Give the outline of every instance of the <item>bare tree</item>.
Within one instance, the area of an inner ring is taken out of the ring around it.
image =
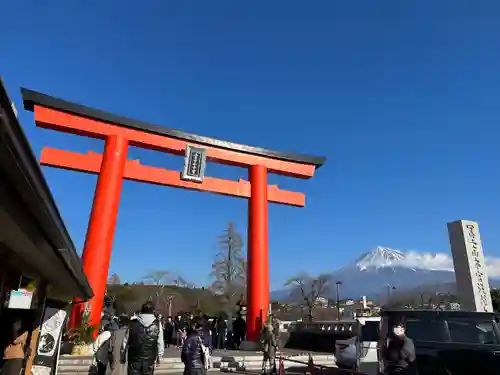
[[[222,235],[219,236],[219,251],[212,266],[211,276],[214,281],[211,288],[215,293],[223,296],[225,300],[229,303],[235,299],[235,296],[239,297],[246,287],[246,260],[243,254],[243,240],[241,235],[237,232],[233,223],[229,222],[227,228]]]
[[[165,316],[172,316],[173,307],[174,303],[175,300],[178,295],[175,293],[165,293],[162,299],[157,300],[157,309]]]
[[[109,279],[108,282],[108,284],[113,285],[119,285],[121,284],[121,280],[118,274],[114,273],[113,273]]]
[[[166,283],[167,279],[170,274],[168,271],[164,270],[154,270],[149,273],[143,277],[143,279],[146,283],[153,284],[157,286],[159,286]]]
[[[317,303],[318,298],[326,296],[329,290],[329,283],[331,280],[330,275],[322,274],[316,277],[311,276],[305,273],[301,273],[287,280],[284,286],[290,289],[291,297],[298,302],[299,302],[301,307],[307,307],[309,320],[312,321],[313,317],[313,310]]]
[[[245,293],[247,289],[248,275],[247,273],[248,269],[248,262],[246,258],[242,257],[241,266],[241,284],[242,288],[241,293]]]
[[[156,296],[156,305],[158,305],[163,298],[163,294],[165,285],[168,277],[170,273],[165,270],[154,270],[148,274],[143,277],[143,280],[147,283],[155,285],[157,287]],[[150,300],[153,300],[153,296],[150,296]]]

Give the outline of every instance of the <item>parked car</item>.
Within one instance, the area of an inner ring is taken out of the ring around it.
[[[349,338],[336,340],[335,345],[335,357],[336,363],[339,368],[350,369],[354,370],[359,369],[362,364],[366,364],[365,368],[371,363],[372,367],[376,367],[377,359],[377,348],[381,317],[360,317],[355,319],[354,323],[356,327],[353,331],[353,336]]]
[[[409,310],[391,310],[380,313],[382,317],[378,349],[378,368],[379,374],[383,374],[384,369],[383,352],[391,338],[393,325],[399,321],[405,321],[406,336],[413,340],[416,351],[416,364],[419,375],[464,375],[468,374],[495,375],[500,374],[500,333],[498,323],[500,319],[500,315],[494,313],[480,312],[451,311]]]

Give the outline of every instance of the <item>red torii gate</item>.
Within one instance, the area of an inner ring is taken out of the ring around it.
[[[94,292],[94,297],[90,302],[90,320],[93,325],[99,324],[102,310],[123,179],[194,190],[204,191],[249,199],[248,242],[247,338],[252,341],[257,340],[262,321],[267,316],[269,303],[268,226],[268,202],[303,207],[305,203],[304,193],[282,190],[275,186],[268,186],[268,172],[305,179],[312,177],[316,169],[324,163],[326,158],[287,153],[233,143],[187,133],[119,116],[66,101],[26,89],[22,89],[24,108],[34,112],[34,119],[38,127],[105,140],[105,150],[103,155],[91,152],[82,154],[45,147],[42,151],[40,164],[75,171],[99,174],[82,257],[83,267]],[[242,180],[234,181],[203,176],[203,170],[196,181],[187,181],[179,172],[143,165],[137,160],[127,160],[128,145],[184,156],[189,148],[193,147],[200,151],[195,157],[206,156],[207,160],[223,164],[249,168],[249,181]]]

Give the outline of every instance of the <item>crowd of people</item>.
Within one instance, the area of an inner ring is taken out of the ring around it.
[[[246,321],[240,314],[232,322],[228,322],[223,316],[212,318],[201,314],[195,315],[190,313],[165,318],[155,312],[154,303],[146,302],[142,307],[140,312],[130,317],[124,317],[118,318],[108,311],[103,312],[99,334],[94,344],[94,352],[92,370],[96,375],[152,375],[156,366],[158,366],[166,348],[174,347],[180,351],[180,356],[185,368],[184,375],[204,375],[211,366],[211,354],[214,349],[238,349],[245,339],[246,331]],[[274,358],[274,354],[278,345],[279,327],[276,320],[271,319],[269,324],[264,328],[262,336],[262,344],[270,364]]]
[[[238,349],[242,341],[244,341],[246,333],[246,322],[240,314],[233,322],[231,328],[223,316],[215,317],[208,317],[207,315],[181,314],[174,318],[169,316],[165,319],[160,317],[164,330],[164,342],[166,347],[172,347],[182,348],[184,341],[191,326],[197,323],[201,325],[201,328],[205,336],[209,336],[210,347],[217,349]]]
[[[245,319],[240,315],[235,319],[226,319],[222,316],[212,318],[205,315],[188,313],[165,318],[155,312],[155,308],[152,302],[146,302],[139,312],[130,317],[116,317],[112,310],[105,310],[101,318],[99,334],[93,344],[93,356],[90,375],[153,375],[155,367],[159,365],[166,348],[172,347],[174,354],[177,349],[185,367],[184,375],[206,375],[206,371],[211,367],[211,354],[214,349],[238,349],[245,338],[246,324]],[[388,375],[414,375],[416,371],[416,356],[414,343],[406,334],[404,321],[396,321],[393,326],[388,345],[381,350],[381,359],[384,365],[384,373]],[[21,319],[15,318],[1,345],[4,349],[0,368],[2,375],[15,375],[20,373],[26,353],[25,349],[28,338],[28,332]],[[268,373],[267,368],[276,373],[276,354],[280,346],[279,321],[271,315],[260,336],[261,349],[263,353],[262,372]],[[354,370],[357,366],[345,367],[337,362],[340,368]]]

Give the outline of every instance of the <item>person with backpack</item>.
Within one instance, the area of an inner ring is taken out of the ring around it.
[[[268,362],[271,369],[271,373],[275,374],[277,373],[276,358],[277,341],[273,331],[273,324],[270,319],[261,332],[259,339],[263,355],[262,370],[262,375],[267,373],[266,369]]]
[[[142,306],[141,312],[136,318],[131,320],[127,332],[124,337],[121,347],[121,362],[124,363],[127,359],[127,371],[128,375],[151,375],[154,373],[155,365],[159,365],[160,361],[164,354],[164,341],[162,325],[155,315],[153,302],[149,301]]]
[[[210,338],[204,334],[203,323],[195,321],[193,325],[189,328],[188,333],[183,345],[181,353],[181,359],[185,366],[184,375],[206,375],[207,371],[211,366],[211,347]]]
[[[273,328],[272,327],[273,334],[276,340],[277,345],[277,349],[279,352],[281,343],[280,338],[280,330],[281,330],[280,326],[280,322],[277,318],[277,317],[271,314],[270,316],[270,320]]]
[[[113,320],[111,316],[103,314],[101,318],[101,322],[98,336],[97,337],[92,346],[93,352],[92,363],[90,372],[91,374],[104,375],[107,373],[108,366],[112,360],[113,345],[111,340],[114,331],[118,330],[118,324]]]
[[[112,328],[117,328],[111,331],[110,346],[110,359],[108,368],[107,375],[126,375],[126,371],[125,364],[121,362],[121,345],[127,332],[128,322],[128,316],[121,316],[120,318],[116,317],[114,318],[115,326]]]

